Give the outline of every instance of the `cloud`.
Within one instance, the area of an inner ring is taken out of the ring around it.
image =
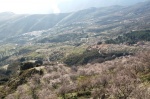
[[[49,13],[53,13],[51,12],[55,13],[59,13],[60,11],[59,7],[57,6],[57,2],[54,2],[57,0],[0,0],[0,12],[9,11],[20,14],[25,13],[30,13],[28,14],[33,13],[43,13],[41,14]]]
[[[100,7],[114,5],[123,5],[134,4],[135,2],[144,1],[146,0],[0,0],[0,12],[10,11],[18,14],[22,14],[26,13],[33,14],[44,14],[51,13],[70,12],[79,10],[84,9],[91,7]]]
[[[60,13],[60,8],[59,10],[58,3],[55,1],[57,0],[51,0],[51,1],[50,5],[53,11],[53,13]]]

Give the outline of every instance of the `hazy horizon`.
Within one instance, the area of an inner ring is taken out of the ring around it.
[[[131,5],[140,2],[145,1],[147,0],[4,0],[0,0],[0,13],[3,12],[12,12],[18,14],[43,14],[60,13],[64,13],[71,12],[75,11],[92,7],[103,7],[115,5],[120,5],[124,6],[127,5]]]

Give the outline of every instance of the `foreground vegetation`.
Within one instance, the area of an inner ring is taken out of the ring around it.
[[[149,91],[150,85],[150,61],[149,63],[150,55],[150,51],[144,51],[142,52],[138,52],[136,55],[132,56],[126,56],[114,59],[114,60],[103,62],[105,63],[97,63],[89,64],[82,66],[79,65],[77,66],[68,67],[63,64],[59,64],[47,65],[40,67],[35,67],[30,69],[24,70],[16,76],[17,76],[17,78],[13,78],[3,86],[0,89],[1,98],[4,97],[7,99],[17,99],[15,98],[22,99],[48,99],[46,98],[53,99],[87,99],[91,98],[96,99],[128,99],[132,98],[137,99],[149,99],[150,97]]]
[[[65,43],[55,43],[57,44],[50,43],[46,43],[33,45],[29,45],[21,47],[17,49],[16,53],[8,57],[4,62],[8,63],[10,64],[5,64],[0,69],[0,98],[9,99],[48,99],[66,99],[120,99],[149,99],[150,97],[149,93],[150,83],[150,52],[149,45],[150,47],[150,42],[143,42],[142,46],[138,45],[110,44],[106,44],[100,43],[96,45],[87,46],[86,44],[77,45]]]

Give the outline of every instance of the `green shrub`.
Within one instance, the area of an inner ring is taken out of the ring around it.
[[[13,79],[7,83],[8,88],[9,86],[8,92],[12,92],[15,91],[18,86],[23,84],[26,83],[28,78],[35,74],[37,74],[42,75],[43,73],[44,72],[40,70],[40,71],[37,70],[33,68],[33,69],[26,70],[22,71],[21,72],[18,76],[19,77],[17,77],[14,79]]]
[[[100,41],[96,43],[98,44],[96,45],[101,45],[103,43]]]
[[[91,50],[89,51],[85,51],[81,54],[72,54],[67,57],[64,61],[64,63],[70,66],[75,65],[79,65],[79,64],[83,65],[88,63],[89,62],[90,62],[95,59],[99,58],[100,55],[97,50]]]
[[[99,50],[91,50],[89,51],[82,52],[84,53],[81,55],[81,59],[82,58],[79,62],[79,64],[82,64],[83,65],[93,61],[95,59],[99,58],[100,56],[99,52],[97,51]]]
[[[35,60],[35,65],[38,66],[39,66],[43,65],[43,61],[41,60],[37,60],[36,62]]]
[[[150,82],[150,72],[149,74],[143,75],[140,77],[142,80],[142,81],[147,82],[145,81]]]
[[[134,44],[138,42],[139,41],[150,41],[150,30],[146,30],[144,31],[137,31],[125,34],[124,34],[121,36],[119,36],[115,39],[106,40],[105,43],[108,44],[118,44],[123,43]]]
[[[81,57],[81,55],[76,54],[72,54],[68,56],[64,61],[65,64],[69,65],[69,66],[78,64],[78,63],[81,59],[80,55]]]
[[[24,63],[20,66],[20,70],[26,70],[34,67],[34,63],[30,62],[26,62],[28,63]]]
[[[23,56],[20,60],[20,62],[22,62],[26,61],[26,60]]]
[[[16,61],[10,64],[9,65],[7,69],[6,75],[15,75],[17,70],[20,68],[19,64],[20,66],[20,62]]]
[[[87,96],[91,96],[91,92],[89,91],[85,91],[77,93],[77,97]]]
[[[0,85],[1,85],[5,83],[10,79],[8,78],[3,78],[1,79],[0,80]]]
[[[102,62],[114,59],[117,57],[119,57],[129,55],[129,53],[120,51],[116,52],[106,53],[101,54],[97,51],[99,50],[94,49],[92,50],[87,50],[85,51],[81,54],[72,54],[67,57],[64,61],[64,63],[70,66],[76,65],[74,66],[79,65],[84,65],[88,63],[92,63],[97,62],[102,63]]]

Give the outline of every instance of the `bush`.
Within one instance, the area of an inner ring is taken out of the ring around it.
[[[10,86],[10,90],[15,90],[18,86],[23,84],[27,82],[27,78],[31,77],[32,75],[37,74],[42,75],[43,73],[44,72],[40,70],[40,71],[37,70],[33,68],[33,69],[23,71],[19,74],[17,78],[12,80],[9,82],[8,83],[9,88]]]
[[[98,44],[96,45],[101,45],[103,43],[100,41],[96,43]]]
[[[129,53],[121,51],[120,53],[120,51],[116,52],[106,53],[101,54],[97,51],[99,50],[94,49],[92,50],[87,50],[85,51],[81,54],[72,54],[67,57],[64,61],[64,63],[70,66],[77,65],[84,65],[88,63],[92,63],[96,62],[101,63],[105,61],[111,60],[117,58],[115,57],[127,56],[125,55],[130,55]]]
[[[39,66],[43,65],[43,61],[41,60],[37,60],[36,62],[35,60],[35,65],[38,66]]]
[[[10,64],[9,65],[6,72],[6,75],[15,75],[17,70],[20,68],[19,64],[20,66],[20,62],[16,61]]]
[[[5,83],[10,79],[8,78],[4,78],[0,79],[0,85]]]
[[[78,98],[79,97],[86,96],[91,96],[91,92],[89,91],[85,91],[77,93]]]
[[[88,63],[94,60],[95,59],[97,59],[100,55],[98,51],[96,50],[91,50],[89,51],[85,51],[81,54],[72,54],[67,57],[64,61],[64,63],[70,66],[75,65],[81,65],[79,64],[83,65]]]
[[[20,66],[20,70],[26,70],[34,67],[34,64],[31,62],[26,62],[28,63],[24,63]]]
[[[81,55],[82,59],[79,61],[80,62],[78,63],[83,65],[93,61],[95,59],[99,58],[100,56],[99,52],[97,51],[99,50],[89,50],[91,51],[87,51],[83,52],[82,57]]]
[[[64,61],[65,64],[69,65],[69,66],[78,64],[79,60],[80,62],[81,56],[80,58],[81,55],[76,54],[72,54],[68,56]]]
[[[24,62],[26,60],[23,56],[20,60],[20,62]]]
[[[123,43],[134,44],[138,42],[139,41],[150,41],[150,30],[146,30],[144,31],[137,31],[125,34],[122,35],[124,36],[119,36],[115,39],[106,40],[105,43],[108,44],[118,44]]]

